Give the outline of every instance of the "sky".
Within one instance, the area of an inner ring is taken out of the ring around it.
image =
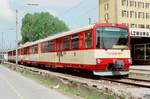
[[[15,48],[16,44],[15,41],[16,43],[16,8],[18,11],[18,33],[18,37],[20,41],[21,39],[21,34],[20,30],[21,26],[21,21],[25,14],[29,13],[40,12],[48,12],[52,14],[62,20],[68,25],[70,29],[74,29],[75,28],[84,26],[89,24],[89,20],[88,22],[89,17],[91,18],[91,22],[94,23],[98,22],[98,0],[0,0],[0,50],[3,49],[10,49]],[[29,4],[39,4],[36,6],[26,5]]]

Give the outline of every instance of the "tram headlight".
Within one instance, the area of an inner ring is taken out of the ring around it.
[[[98,59],[96,60],[97,64],[99,64],[103,61],[100,59]]]
[[[129,64],[132,64],[132,59],[130,59],[132,58],[128,59]]]

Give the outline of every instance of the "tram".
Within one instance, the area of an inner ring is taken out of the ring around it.
[[[132,64],[130,52],[130,43],[129,29],[127,26],[120,24],[111,23],[107,23],[101,24],[98,23],[90,25],[80,28],[74,30],[61,33],[33,42],[27,43],[23,45],[18,48],[18,62],[22,64],[36,64],[41,65],[58,68],[66,68],[83,70],[92,71],[94,75],[107,76],[124,75],[128,75],[130,65]],[[16,58],[16,54],[15,50],[13,50],[8,52],[8,60],[12,62],[15,62]]]

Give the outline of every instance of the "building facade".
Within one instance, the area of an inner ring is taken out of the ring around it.
[[[150,0],[99,0],[100,7],[99,20],[102,23],[106,22],[113,23],[111,22],[115,23],[118,23],[127,25],[131,28],[146,28],[150,29]]]
[[[99,22],[102,23],[117,23],[126,25],[130,27],[131,33],[131,48],[133,64],[150,64],[150,0],[99,0]]]

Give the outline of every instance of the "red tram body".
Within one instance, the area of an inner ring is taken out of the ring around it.
[[[94,75],[110,76],[111,75],[127,75],[131,64],[130,47],[129,43],[130,41],[129,31],[128,27],[121,24],[105,23],[107,24],[95,24],[87,26],[71,31],[65,32],[36,41],[35,42],[27,43],[23,45],[18,48],[18,62],[21,63],[26,63],[37,64],[46,65],[52,67],[70,68],[75,69],[82,69],[86,70],[93,71]],[[14,61],[15,63],[16,58],[15,54],[15,50],[8,52],[8,60],[10,61]]]

